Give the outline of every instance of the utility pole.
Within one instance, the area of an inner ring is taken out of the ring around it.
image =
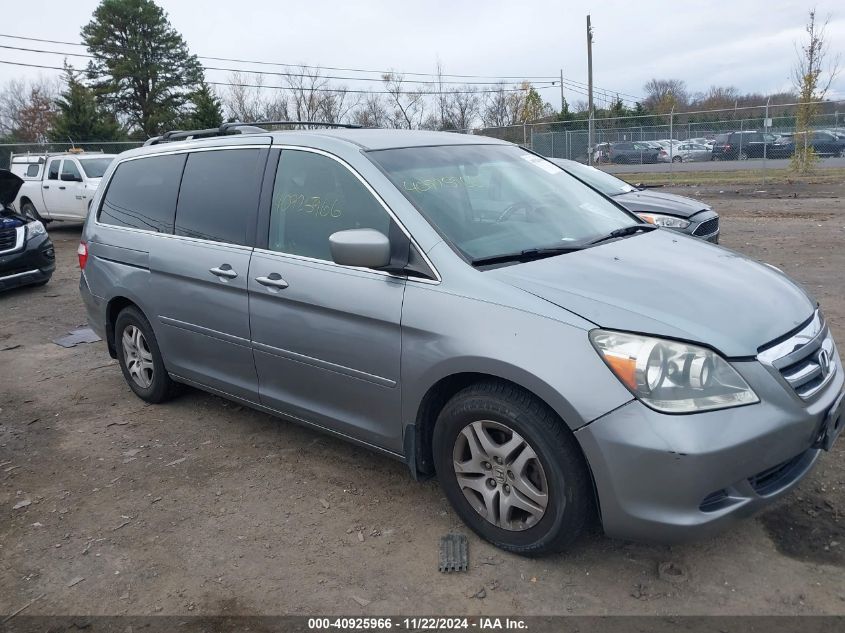
[[[587,48],[588,70],[588,164],[592,164],[593,160],[594,135],[593,104],[593,85],[592,62],[592,50],[593,36],[590,15],[587,15]]]
[[[563,71],[564,70],[560,69],[560,85],[561,107],[561,113],[562,113],[564,109],[565,99],[564,93],[563,76]]]

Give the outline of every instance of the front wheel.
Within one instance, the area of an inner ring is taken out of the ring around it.
[[[518,387],[501,382],[487,382],[470,386],[458,393],[445,405],[436,422],[433,445],[434,462],[440,484],[450,502],[464,522],[479,535],[502,549],[525,555],[538,555],[563,550],[582,533],[593,513],[593,495],[586,463],[573,435],[563,421],[542,402]]]

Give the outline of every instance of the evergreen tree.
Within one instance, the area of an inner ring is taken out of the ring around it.
[[[164,11],[151,0],[103,0],[93,14],[93,18],[81,31],[82,38],[94,59],[88,65],[88,74],[98,98],[112,110],[125,114],[132,129],[140,136],[152,136],[172,127],[187,114],[191,96],[197,91],[202,80],[202,69],[195,55],[190,54],[182,37],[170,24]]]
[[[93,91],[77,79],[72,69],[66,66],[66,88],[55,102],[57,113],[51,127],[49,137],[56,142],[77,142],[110,140],[119,140],[124,137],[123,131],[113,115],[98,104]]]
[[[193,111],[189,119],[191,129],[204,129],[218,127],[222,124],[224,119],[220,100],[214,92],[206,82],[202,81],[198,90],[192,95],[191,100],[193,107]]]

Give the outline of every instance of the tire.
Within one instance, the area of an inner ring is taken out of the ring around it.
[[[840,158],[845,158],[845,148],[844,148],[839,151],[838,156]]]
[[[672,161],[672,162],[679,163],[683,161],[683,158],[680,156],[673,156]]]
[[[160,403],[175,395],[177,385],[169,376],[165,368],[157,341],[148,321],[137,307],[127,307],[120,312],[115,322],[114,335],[114,344],[120,366],[127,384],[140,399],[152,403]]]
[[[27,201],[21,205],[21,214],[30,220],[42,221],[42,219],[35,207],[31,202]]]
[[[587,465],[574,437],[564,422],[542,402],[522,389],[504,382],[490,381],[469,386],[454,396],[440,412],[434,429],[433,454],[436,472],[444,493],[464,523],[484,539],[502,549],[522,555],[535,556],[563,550],[578,538],[594,515],[593,491]],[[456,470],[463,476],[461,485]],[[484,450],[483,443],[494,450]]]
[[[749,155],[745,151],[741,151],[738,155],[738,160],[744,161],[749,159]]]

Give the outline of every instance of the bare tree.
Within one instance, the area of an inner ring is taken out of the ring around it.
[[[642,105],[647,109],[659,113],[669,113],[672,109],[679,110],[687,106],[689,99],[689,95],[687,91],[685,81],[677,79],[659,79],[653,78],[645,84],[644,89],[646,97]]]
[[[468,131],[477,121],[481,113],[481,97],[476,89],[470,86],[462,86],[443,95],[444,106],[440,129],[451,130]]]
[[[424,119],[425,109],[424,92],[408,88],[403,75],[392,72],[382,75],[390,107],[388,114],[388,123],[391,127],[411,129],[420,127]]]
[[[371,93],[364,98],[357,106],[354,111],[351,118],[354,123],[363,127],[376,128],[382,128],[388,126],[389,115],[385,105],[384,100],[380,94]]]
[[[226,91],[222,96],[222,102],[229,118],[244,122],[252,122],[264,119],[268,109],[267,102],[262,92],[264,84],[264,77],[260,74],[246,76],[238,72],[234,72],[229,75],[229,85]]]
[[[0,133],[25,142],[45,142],[57,110],[55,100],[58,96],[61,79],[46,79],[42,77],[31,81],[20,79],[10,80],[0,91]]]
[[[836,55],[832,60],[828,60],[829,48],[826,38],[826,30],[830,17],[825,18],[824,23],[818,24],[815,9],[809,11],[808,23],[804,26],[807,40],[796,47],[797,60],[793,70],[793,83],[799,97],[799,105],[796,114],[796,148],[792,158],[792,168],[796,171],[803,173],[811,171],[817,158],[809,141],[809,133],[814,117],[818,114],[819,104],[825,97],[839,70],[840,56]]]

